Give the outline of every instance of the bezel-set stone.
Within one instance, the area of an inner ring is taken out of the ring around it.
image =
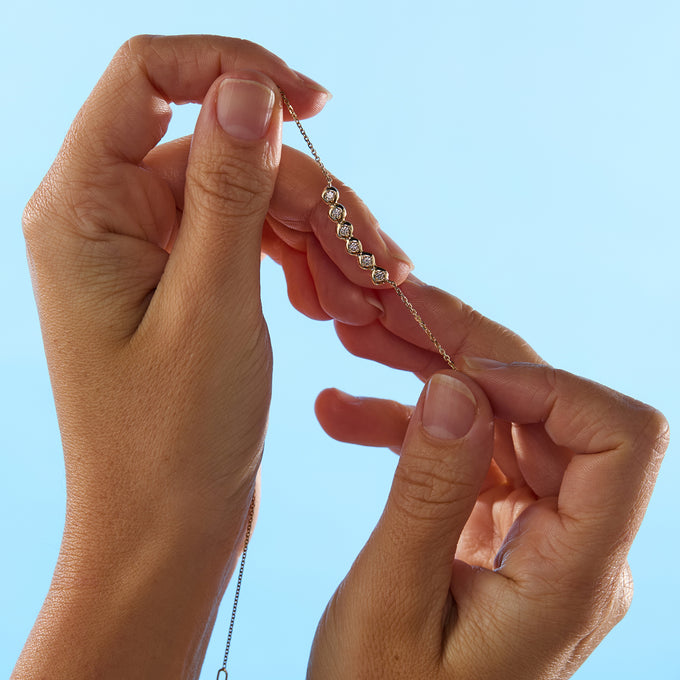
[[[346,211],[345,207],[340,204],[335,204],[331,205],[328,215],[331,220],[337,223],[340,223],[344,221],[346,216]]]
[[[336,230],[336,233],[339,238],[346,240],[352,237],[353,233],[353,226],[349,221],[344,221],[339,223]]]
[[[389,277],[388,271],[380,267],[374,266],[371,272],[371,279],[375,285],[380,285],[389,281]]]
[[[378,285],[389,282],[389,275],[386,269],[376,266],[374,254],[367,252],[363,252],[361,241],[353,236],[353,225],[345,219],[347,214],[346,208],[338,202],[339,198],[339,190],[332,186],[326,186],[321,195],[322,199],[329,207],[328,215],[331,220],[336,223],[336,234],[338,238],[345,240],[346,251],[351,255],[356,256],[359,265],[362,269],[370,270],[372,283]]]
[[[338,189],[332,186],[327,186],[322,193],[322,200],[326,203],[330,205],[337,203],[339,199],[339,193]]]
[[[358,255],[358,262],[360,267],[364,269],[372,269],[375,265],[375,259],[373,254],[367,252],[363,252]]]
[[[352,237],[347,240],[346,245],[346,249],[349,254],[354,255],[359,255],[362,251],[362,247],[361,242],[357,239]]]

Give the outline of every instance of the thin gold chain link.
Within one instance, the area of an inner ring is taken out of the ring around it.
[[[438,352],[451,369],[454,371],[458,370],[450,356],[429,328],[413,305],[397,284],[392,279],[387,281],[393,288],[415,320],[431,341],[435,346]]]
[[[453,371],[458,370],[449,354],[441,344],[396,282],[389,278],[386,271],[374,264],[373,256],[367,253],[350,251],[348,247],[348,253],[355,255],[359,258],[360,266],[365,269],[372,269],[373,273],[379,272],[379,278],[372,274],[373,283],[377,285],[387,283],[391,285],[407,309],[435,347],[442,358]],[[330,195],[335,197],[328,200],[324,197],[324,201],[328,203],[332,211],[334,207],[338,210],[337,217],[329,213],[329,217],[338,224],[338,236],[348,242],[357,240],[353,238],[351,224],[344,221],[346,213],[345,208],[337,203],[339,192],[333,186],[333,178],[323,163],[302,125],[293,107],[283,90],[280,89],[282,100],[304,139],[327,182]],[[366,266],[361,263],[362,256],[370,256],[372,264]],[[340,230],[347,225],[345,231],[346,235],[342,234]]]
[[[375,265],[373,257],[370,253],[350,251],[348,247],[348,253],[356,255],[362,268],[371,270],[373,283],[378,286],[387,283],[391,285],[407,309],[435,347],[442,358],[453,371],[458,370],[450,356],[424,321],[421,316],[396,282],[389,278],[387,271]],[[283,90],[280,90],[282,100],[297,126],[311,153],[324,176],[327,182],[328,190],[336,197],[330,202],[325,200],[330,206],[331,210],[336,209],[342,214],[338,219],[329,215],[333,221],[338,224],[338,236],[344,239],[347,243],[351,241],[358,242],[352,235],[351,223],[345,222],[346,210],[336,202],[340,192],[333,187],[333,178],[323,163],[302,125],[295,111]],[[217,673],[216,680],[228,680],[227,662],[230,649],[243,577],[247,552],[252,530],[256,500],[254,491],[249,510],[243,550],[237,581],[226,646],[223,663]],[[341,235],[340,228],[346,225],[349,229],[348,236]],[[370,261],[367,265],[361,261],[364,256],[370,257]]]
[[[297,126],[310,151],[319,167],[327,180],[328,186],[331,186],[333,182],[333,178],[324,165],[319,156],[316,150],[303,127],[295,111],[283,90],[280,89],[281,96],[283,102]]]
[[[230,622],[223,663],[217,673],[216,680],[228,680],[227,664],[234,628],[236,615],[244,572],[246,557],[252,531],[256,501],[256,492],[254,490],[250,505],[249,510],[243,550],[241,558]]]

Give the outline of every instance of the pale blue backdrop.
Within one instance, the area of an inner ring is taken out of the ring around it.
[[[60,443],[20,233],[21,209],[53,159],[72,118],[119,45],[133,34],[208,32],[245,37],[262,44],[331,89],[336,98],[307,129],[328,166],[361,194],[385,227],[414,259],[418,276],[456,293],[479,310],[519,332],[550,362],[655,404],[678,424],[678,352],[680,124],[680,4],[673,0],[449,1],[312,3],[308,1],[138,2],[5,3],[0,21],[3,157],[0,188],[4,216],[0,257],[0,297],[2,304],[0,422],[0,676],[8,676],[46,592],[59,544],[65,503]],[[345,355],[328,324],[307,321],[288,307],[282,273],[268,261],[264,265],[263,296],[275,349],[275,385],[264,471],[262,509],[249,558],[232,655],[232,677],[303,679],[313,631],[325,604],[369,534],[383,506],[396,460],[389,451],[355,448],[328,440],[315,422],[311,405],[320,388],[333,385],[351,392],[415,401],[421,385],[414,379]],[[672,445],[644,524],[631,555],[637,593],[630,613],[575,676],[580,680],[679,677],[677,492],[680,470]],[[212,680],[219,667],[231,604],[230,589],[216,627],[203,676]],[[197,107],[189,107],[173,121],[172,135],[190,132]],[[293,126],[286,131],[288,144],[300,145]]]

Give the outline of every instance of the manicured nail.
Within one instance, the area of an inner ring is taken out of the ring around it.
[[[456,361],[462,370],[469,369],[474,371],[477,370],[487,370],[507,366],[507,364],[489,358],[473,357],[457,357]]]
[[[475,419],[477,408],[475,397],[469,388],[461,381],[448,374],[440,373],[432,377],[428,384],[423,406],[422,417],[422,423],[424,428],[430,436],[442,439],[458,439],[464,437],[469,431]]]
[[[387,249],[391,257],[409,266],[410,270],[414,268],[414,264],[411,260],[395,241],[386,233],[381,230],[379,232],[387,247]]]
[[[294,71],[298,77],[307,88],[315,91],[320,92],[326,95],[329,101],[333,96],[331,92],[320,84],[307,76],[297,71]]]
[[[270,87],[261,83],[247,79],[227,78],[220,83],[217,96],[217,118],[222,128],[229,134],[238,139],[246,141],[254,141],[263,138],[268,130],[276,97]]]

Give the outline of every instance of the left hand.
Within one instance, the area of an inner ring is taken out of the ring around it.
[[[67,511],[62,547],[50,591],[15,671],[15,677],[192,677],[198,670],[220,598],[242,547],[245,520],[256,481],[269,408],[272,354],[259,291],[261,233],[279,169],[283,113],[279,88],[283,88],[301,118],[316,114],[327,101],[327,92],[257,44],[216,36],[138,36],[122,46],[78,114],[53,166],[25,209],[24,232],[63,443],[67,488]],[[193,137],[159,145],[171,117],[170,102],[202,104]]]
[[[198,670],[220,598],[240,552],[266,430],[271,384],[272,351],[259,297],[262,229],[274,190],[281,157],[282,87],[301,119],[319,112],[329,97],[327,91],[257,44],[216,36],[138,36],[122,46],[78,114],[52,167],[25,210],[24,232],[63,443],[67,486],[67,511],[62,547],[50,591],[15,671],[15,677],[192,677]],[[200,102],[201,108],[193,137],[160,144],[171,117],[170,103]],[[366,241],[402,281],[408,265],[392,261],[382,240],[367,233]],[[364,323],[379,315],[375,306],[363,306]],[[338,268],[329,258],[330,277],[347,265],[345,252]],[[318,195],[315,183],[300,188],[304,196]]]
[[[192,517],[206,530],[224,531],[224,516],[245,515],[254,482],[268,414],[272,352],[259,298],[260,236],[280,161],[282,113],[277,86],[285,87],[303,117],[315,114],[327,97],[261,46],[218,36],[135,37],[122,46],[78,114],[53,166],[25,209],[24,231],[64,448],[67,478],[67,530],[97,542],[109,532],[145,532],[144,520],[155,528]],[[201,102],[202,106],[193,139],[158,145],[171,119],[170,103]],[[258,130],[227,132],[222,123],[226,112],[238,113],[260,121]],[[237,83],[245,83],[247,95],[236,94]]]
[[[329,604],[316,632],[307,680],[389,679],[430,680],[479,679],[490,680],[552,680],[569,677],[628,609],[632,588],[626,557],[649,500],[668,437],[667,423],[656,410],[591,382],[545,366],[462,359],[463,373],[434,375],[414,411],[393,402],[334,395],[326,404],[323,392],[317,411],[321,424],[350,442],[398,447],[402,452],[385,510],[373,534]]]

